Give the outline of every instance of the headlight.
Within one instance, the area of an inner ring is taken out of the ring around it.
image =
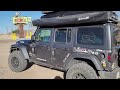
[[[24,41],[20,41],[20,43],[24,43]]]

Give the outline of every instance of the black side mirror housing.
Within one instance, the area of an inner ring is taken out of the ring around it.
[[[32,35],[31,40],[34,41],[35,41],[35,35]]]

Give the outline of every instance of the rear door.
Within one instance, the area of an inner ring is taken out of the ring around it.
[[[54,53],[54,58],[53,62],[54,66],[56,66],[58,68],[63,68],[64,63],[67,58],[68,56],[69,58],[69,56],[72,51],[72,35],[73,37],[72,33],[72,31],[73,33],[72,28],[62,28],[58,29],[55,29],[54,36],[54,41],[53,45]]]

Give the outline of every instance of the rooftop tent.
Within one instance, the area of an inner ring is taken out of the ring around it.
[[[63,26],[66,25],[79,25],[84,24],[99,23],[104,23],[109,22],[118,23],[118,17],[115,12],[109,11],[87,11],[89,12],[85,11],[59,11],[61,12],[56,12],[49,14],[44,15],[41,19],[35,20],[34,19],[33,24],[34,26],[49,27]]]
[[[42,14],[48,14],[53,12],[55,11],[41,11]]]
[[[111,13],[114,17],[116,14],[116,13],[112,11],[45,11],[49,13],[47,13],[41,17],[44,18],[49,18],[62,17],[71,15],[75,15],[82,14],[80,15],[84,14],[82,15],[93,13],[95,13],[100,12],[98,13],[102,12],[100,13],[106,12],[110,12],[110,15]]]
[[[43,15],[42,18],[49,18],[60,17],[64,16],[71,15],[79,14],[86,13],[86,11],[46,11],[45,13],[47,14]],[[87,11],[88,12],[94,12],[92,11]],[[46,13],[46,12],[49,12],[47,13]]]

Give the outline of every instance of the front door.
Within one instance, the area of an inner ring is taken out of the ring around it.
[[[54,64],[55,64],[57,68],[61,68],[62,69],[64,64],[66,60],[70,55],[70,54],[72,51],[72,41],[71,43],[72,39],[72,31],[69,27],[68,29],[66,28],[62,29],[56,29],[54,35],[54,41],[53,45],[54,51],[54,55],[55,59],[54,60]]]
[[[51,53],[52,55],[51,50],[51,38],[52,30],[50,29],[42,29],[37,33],[36,38],[36,45],[34,49],[35,49],[35,59],[41,63],[50,64],[51,64]]]

